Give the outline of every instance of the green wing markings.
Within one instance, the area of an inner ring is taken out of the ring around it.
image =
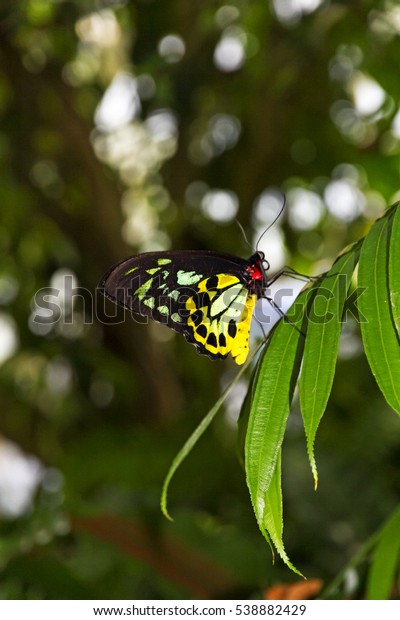
[[[147,292],[151,287],[153,282],[153,278],[151,278],[148,280],[135,291],[134,294],[135,295],[142,301],[144,297],[145,297]]]
[[[179,270],[177,273],[177,284],[186,286],[194,284],[200,281],[203,277],[203,275],[195,272],[196,271],[191,271],[187,272],[183,270]]]
[[[132,273],[138,269],[139,269],[139,266],[137,266],[132,268],[123,274],[125,275],[126,276]]]

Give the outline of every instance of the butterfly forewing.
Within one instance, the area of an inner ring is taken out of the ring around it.
[[[258,254],[248,260],[229,255],[206,252],[179,251],[146,253],[125,260],[110,269],[103,278],[99,288],[106,297],[140,315],[146,316],[184,334],[187,341],[195,345],[198,352],[207,355],[212,359],[224,358],[230,353],[238,364],[242,364],[247,356],[250,323],[256,301],[261,295],[266,282],[265,272],[262,267],[262,257]]]

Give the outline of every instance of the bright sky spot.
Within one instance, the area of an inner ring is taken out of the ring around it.
[[[349,320],[343,324],[343,327],[340,335],[338,357],[341,359],[350,359],[362,353],[362,344],[359,335],[358,330],[356,330],[353,321]]]
[[[223,223],[231,221],[237,214],[239,204],[236,194],[230,191],[222,190],[209,190],[204,196],[201,202],[201,207],[204,214],[212,220]]]
[[[101,11],[90,14],[78,20],[76,24],[76,30],[77,34],[81,40],[87,43],[93,43],[102,47],[110,47],[117,44],[121,34],[118,22],[113,11],[106,9]]]
[[[176,136],[177,132],[177,121],[175,115],[169,109],[160,109],[155,111],[146,119],[145,124],[146,128],[149,132],[155,141],[161,141]]]
[[[368,16],[368,26],[376,36],[377,35],[385,42],[389,40],[394,36],[400,32],[400,6],[394,1],[384,3],[384,10],[371,10]]]
[[[73,294],[79,285],[76,275],[72,271],[64,269],[58,269],[53,274],[50,280],[50,285],[54,290],[55,299],[60,306],[66,312],[71,310],[73,303]]]
[[[68,321],[72,321],[70,315],[73,309],[74,301],[78,298],[79,294],[78,288],[79,284],[75,274],[71,271],[64,269],[59,269],[54,272],[49,282],[49,286],[41,289],[36,292],[32,305],[33,309],[29,321],[29,327],[33,333],[43,336],[49,333],[59,322],[62,317],[69,317]]]
[[[4,313],[0,313],[0,364],[4,363],[8,359],[16,352],[18,345],[17,329],[14,321],[11,317]]]
[[[276,225],[272,226],[266,233],[265,231],[266,227],[264,223],[262,226],[258,226],[255,231],[253,236],[252,243],[253,247],[265,253],[266,261],[267,259],[271,266],[271,273],[273,273],[281,268],[285,264],[286,258],[286,253],[284,243],[284,237],[281,228]]]
[[[309,230],[315,227],[319,222],[323,213],[323,203],[319,195],[312,191],[302,188],[294,188],[289,191],[287,196],[289,209],[288,210],[288,215],[291,225],[298,230]]]
[[[385,101],[386,97],[386,93],[376,81],[369,77],[359,72],[357,72],[352,79],[350,85],[355,108],[360,115],[367,116],[374,114],[381,108]]]
[[[237,426],[238,416],[244,399],[248,390],[248,383],[244,380],[239,380],[228,392],[224,405],[224,416],[229,426],[235,429],[236,432]],[[251,331],[253,331],[253,327],[256,323],[256,321],[252,321],[251,326]]]
[[[284,197],[281,191],[271,187],[264,190],[255,200],[253,210],[254,218],[260,223],[267,225],[273,221],[281,209],[284,203]]]
[[[159,54],[163,57],[166,62],[171,63],[175,63],[180,61],[184,55],[186,50],[185,44],[183,40],[179,35],[171,34],[166,36],[160,40],[158,46],[158,50]]]
[[[225,35],[219,40],[214,52],[214,62],[217,68],[224,72],[232,72],[241,68],[245,60],[245,52],[243,42],[237,37]]]
[[[275,281],[267,290],[266,294],[283,313],[286,313],[300,292],[304,285],[304,281],[297,279],[283,276]],[[263,330],[267,333],[277,321],[281,318],[281,314],[273,306],[268,299],[263,299],[257,304],[254,315],[257,320],[252,321],[252,331],[254,336],[259,337],[263,337]],[[276,270],[271,269],[270,276]]]
[[[364,210],[366,200],[362,192],[357,188],[352,180],[345,179],[331,181],[326,187],[324,193],[324,199],[331,214],[338,219],[346,221],[351,221],[358,217]]]
[[[394,136],[398,139],[400,139],[400,110],[398,110],[398,111],[394,117],[392,123],[392,132]]]
[[[277,16],[280,21],[288,23],[295,23],[300,19],[302,15],[310,13],[317,9],[321,4],[323,0],[273,0],[274,9]]]
[[[141,107],[140,101],[137,90],[137,83],[135,78],[128,74],[124,73],[119,73],[114,79],[105,92],[102,99],[95,112],[95,122],[97,127],[102,131],[107,132],[111,132],[128,123],[140,113]]]
[[[33,495],[43,476],[43,468],[39,461],[34,457],[25,455],[14,443],[1,439],[0,442],[0,514],[10,518],[18,517],[26,512],[30,507]]]

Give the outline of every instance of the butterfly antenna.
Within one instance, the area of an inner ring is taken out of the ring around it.
[[[253,252],[253,248],[249,241],[245,231],[242,225],[239,220],[235,219],[236,223],[240,229],[242,233],[244,239],[246,243]]]
[[[284,194],[283,199],[283,203],[278,213],[272,222],[263,232],[259,238],[256,245],[256,251],[258,251],[258,248],[261,241],[264,236],[271,228],[277,221],[280,217],[285,208],[286,204],[286,197]]]

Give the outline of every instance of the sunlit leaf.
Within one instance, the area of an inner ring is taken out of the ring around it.
[[[371,369],[382,392],[389,405],[400,414],[400,350],[398,336],[392,317],[389,289],[388,257],[390,237],[390,223],[387,215],[377,221],[373,226],[365,239],[361,249],[358,280],[359,288],[364,289],[358,300],[358,305],[360,312],[361,330],[365,350]]]
[[[392,308],[392,313],[398,336],[400,337],[400,206],[400,202],[397,206],[392,222],[392,226],[390,244],[389,269],[390,297]]]
[[[294,311],[288,313],[290,322],[283,320],[277,326],[263,354],[254,391],[254,395],[250,412],[246,439],[245,454],[246,478],[258,524],[263,534],[267,532],[269,537],[273,540],[278,552],[284,561],[289,565],[289,561],[285,553],[281,536],[281,530],[278,525],[282,515],[278,508],[277,491],[270,488],[274,474],[278,475],[277,463],[289,413],[294,388],[300,366],[304,337],[300,331],[306,329],[306,318],[305,309],[313,289],[308,289],[301,294],[294,304]]]
[[[318,481],[318,477],[314,453],[314,442],[317,429],[326,407],[334,377],[341,325],[341,320],[347,293],[359,253],[354,247],[338,258],[320,283],[312,304],[308,323],[303,362],[299,384],[299,392],[301,409],[307,438],[307,447],[312,471],[316,487]]]

